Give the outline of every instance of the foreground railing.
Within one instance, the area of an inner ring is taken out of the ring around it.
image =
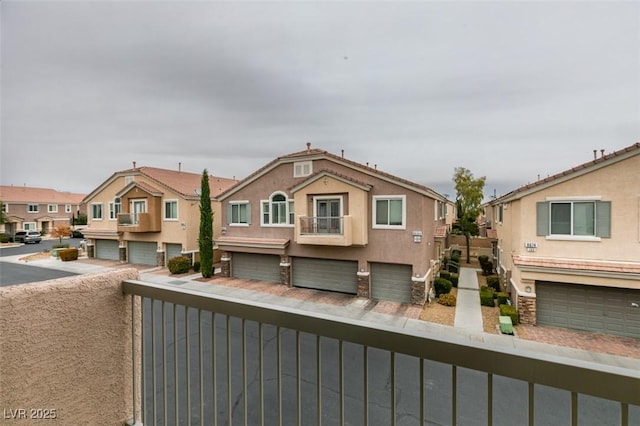
[[[142,301],[142,324],[133,321],[133,333],[142,332],[142,372],[134,371],[134,382],[141,376],[143,409],[134,414],[134,420],[145,424],[281,424],[354,424],[358,425],[435,424],[622,424],[640,424],[640,372],[549,356],[541,357],[525,351],[496,349],[487,345],[426,336],[420,333],[269,306],[203,294],[195,291],[127,280],[123,284],[124,293],[131,294],[134,310],[140,297]]]

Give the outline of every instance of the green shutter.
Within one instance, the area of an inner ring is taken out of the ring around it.
[[[611,202],[607,201],[596,201],[596,237],[609,238],[611,237]]]
[[[537,226],[537,236],[544,236],[549,235],[549,202],[536,202],[536,210],[537,218],[536,222]]]

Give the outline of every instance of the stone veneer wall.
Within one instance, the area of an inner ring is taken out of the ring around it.
[[[291,262],[290,258],[286,255],[281,255],[280,266],[280,283],[289,287],[293,286],[292,285],[291,278]]]
[[[518,295],[517,298],[517,307],[519,315],[519,319],[521,323],[526,324],[536,324],[536,298]]]
[[[9,410],[24,409],[25,418],[3,419],[5,425],[47,424],[56,425],[121,425],[133,416],[131,298],[123,294],[121,284],[123,280],[139,278],[136,269],[130,268],[101,274],[77,276],[31,284],[0,287],[0,404],[7,414]],[[30,419],[31,414],[46,414],[55,419]]]

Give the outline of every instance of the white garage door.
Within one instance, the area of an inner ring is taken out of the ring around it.
[[[631,303],[640,303],[640,290],[598,287],[583,285],[536,281],[536,307],[537,323],[541,325],[547,325],[631,337],[640,338],[640,309],[633,307]]]
[[[181,244],[166,244],[166,259],[167,263],[171,258],[182,256],[182,248]]]
[[[405,303],[411,303],[411,288],[412,266],[399,264],[371,263],[371,294],[374,299],[391,301]]]
[[[96,258],[100,259],[111,260],[119,260],[119,245],[118,241],[114,240],[96,240],[95,243],[96,254]]]
[[[128,244],[128,263],[135,264],[155,266],[157,261],[157,244],[154,242],[140,242],[130,241]]]
[[[358,285],[357,278],[358,265],[357,261],[333,260],[310,258],[299,258],[295,257],[292,263],[292,281],[294,286],[308,288],[319,289],[351,294],[356,294]]]
[[[280,256],[274,255],[247,253],[232,253],[231,259],[232,276],[245,279],[253,279],[263,281],[278,283],[280,282]]]

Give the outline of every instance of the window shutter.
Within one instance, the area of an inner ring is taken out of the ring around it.
[[[246,213],[247,219],[246,217],[247,223],[247,225],[251,225],[251,217],[252,219],[251,210],[251,205],[252,204],[248,203],[246,205]]]
[[[549,234],[549,202],[536,202],[536,212],[537,236],[545,236]]]
[[[227,224],[231,224],[232,222],[232,206],[229,202],[226,207],[226,222]]]
[[[607,201],[596,201],[596,237],[609,238],[611,237],[611,202]]]

